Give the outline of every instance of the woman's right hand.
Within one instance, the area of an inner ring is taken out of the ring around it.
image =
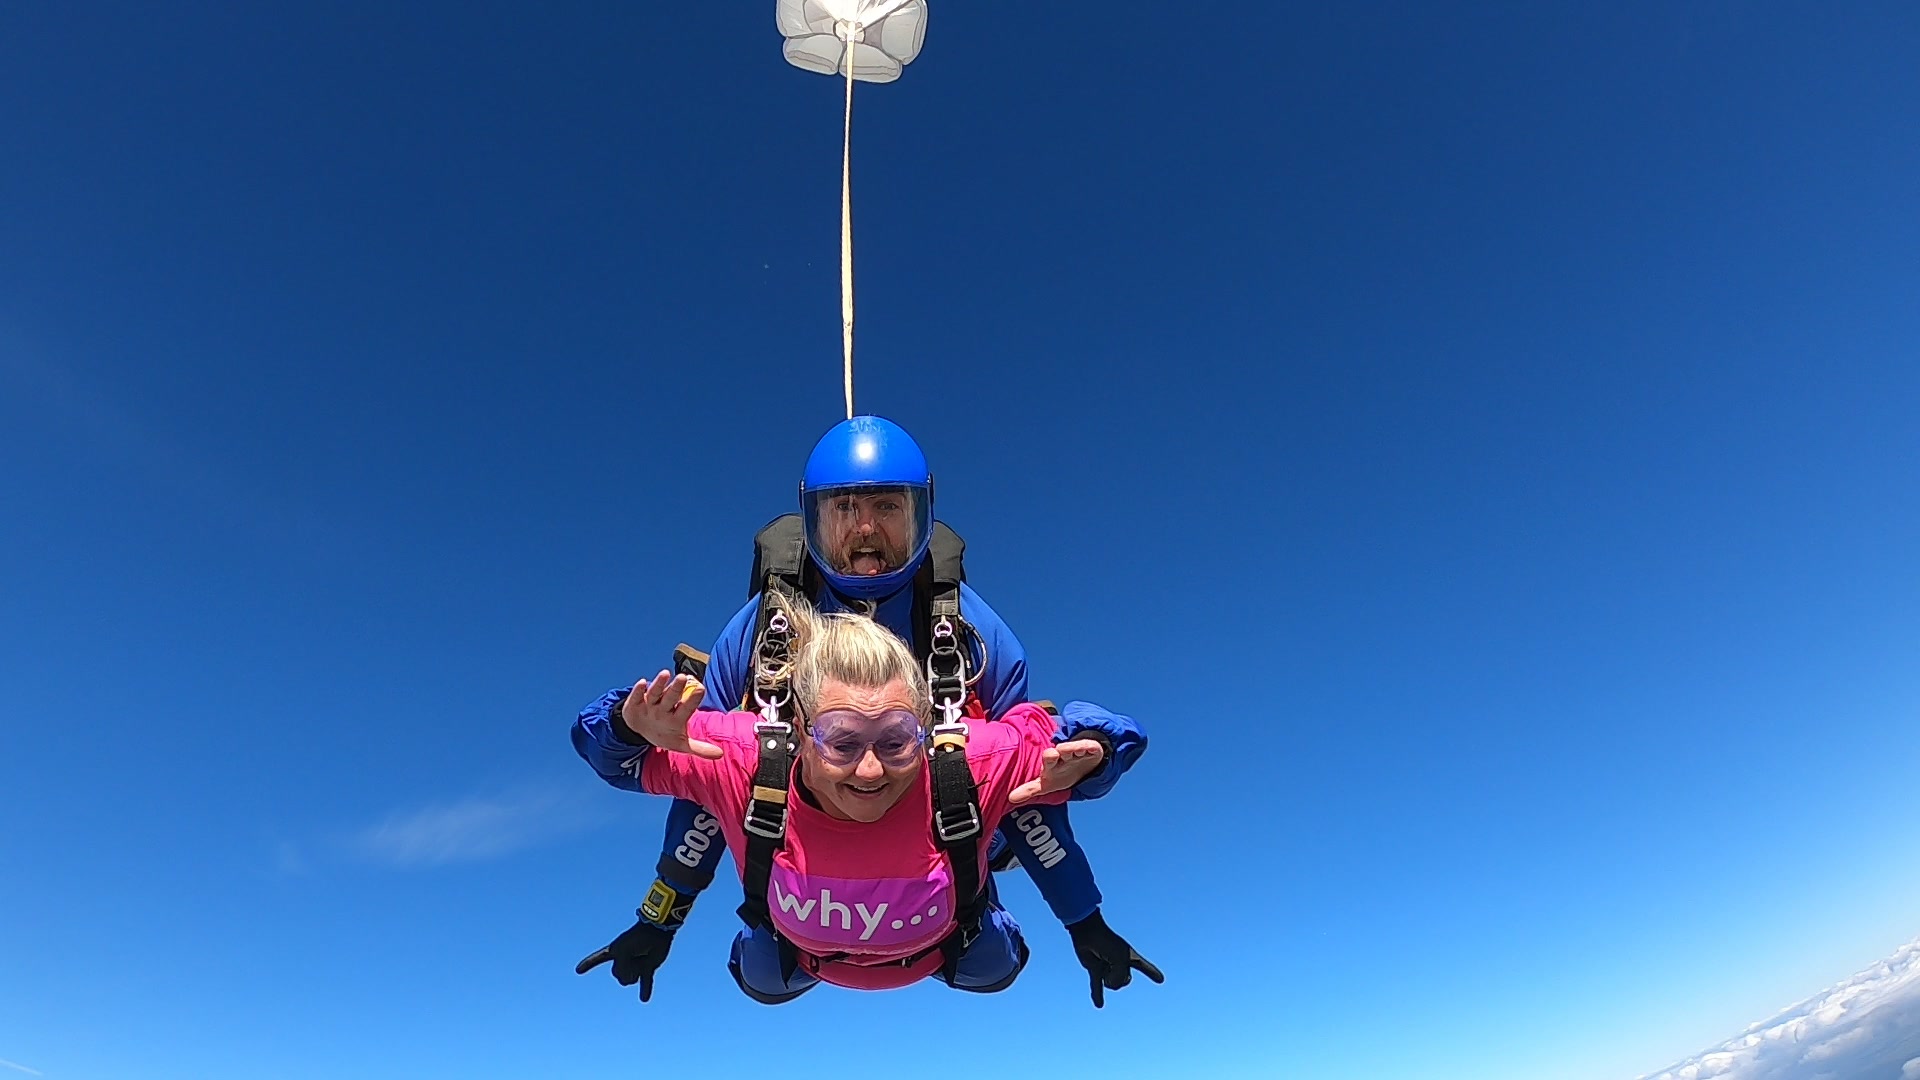
[[[627,727],[652,746],[712,760],[724,758],[724,751],[714,744],[688,737],[688,722],[704,697],[705,689],[697,680],[685,675],[674,675],[663,669],[652,679],[638,681],[621,705],[621,717]]]

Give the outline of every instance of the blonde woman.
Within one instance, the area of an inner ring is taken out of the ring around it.
[[[957,925],[956,916],[972,898],[955,896],[956,875],[933,829],[934,806],[928,756],[930,717],[926,679],[903,642],[872,620],[849,614],[817,615],[796,604],[792,689],[799,728],[783,844],[774,856],[764,903],[772,926],[750,926],[735,939],[730,967],[744,992],[767,1004],[789,1001],[820,981],[860,989],[890,989],[941,973],[957,988],[989,993],[1010,986],[1028,956],[1017,923],[995,900],[985,860],[992,829],[982,829],[972,844],[973,881],[986,882],[985,909],[977,928]],[[694,801],[711,811],[744,879],[748,838],[744,827],[760,757],[755,713],[699,710],[703,688],[686,676],[663,673],[638,683],[608,708],[584,711],[573,731],[576,749],[610,784]],[[997,822],[1017,805],[1064,801],[1074,784],[1099,769],[1106,750],[1091,738],[1055,744],[1056,722],[1038,706],[1019,705],[995,722],[971,724],[965,752],[982,821]]]

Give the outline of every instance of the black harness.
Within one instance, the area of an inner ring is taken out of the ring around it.
[[[965,713],[970,684],[979,678],[970,665],[977,637],[959,613],[959,585],[964,579],[964,542],[948,527],[936,521],[929,555],[913,582],[913,655],[925,665],[934,717],[930,755],[934,839],[949,861],[957,904],[955,929],[930,950],[886,963],[911,966],[937,950],[944,954],[943,977],[952,982],[960,958],[978,936],[987,903],[979,868],[979,838],[983,830],[977,790],[966,756],[968,729]],[[789,606],[823,584],[808,554],[800,515],[790,514],[777,518],[758,533],[751,590],[762,598],[755,629],[753,672],[742,706],[761,715],[754,727],[760,755],[745,818],[744,899],[737,913],[749,927],[765,929],[779,941],[783,978],[790,980],[799,963],[799,953],[774,927],[767,898],[775,854],[784,846],[789,795],[798,734],[791,682],[794,645]],[[843,959],[841,955],[814,958],[816,963]]]

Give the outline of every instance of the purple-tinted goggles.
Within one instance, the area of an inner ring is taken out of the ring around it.
[[[870,748],[883,765],[896,768],[910,765],[918,758],[927,736],[917,715],[909,710],[894,709],[876,716],[870,716],[851,709],[833,709],[811,718],[810,726],[812,738],[821,759],[836,767],[848,767],[857,764]]]

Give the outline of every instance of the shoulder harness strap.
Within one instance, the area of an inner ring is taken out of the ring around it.
[[[775,517],[757,533],[748,596],[760,595],[767,587],[770,577],[779,579],[793,594],[805,597],[811,595],[815,577],[806,544],[803,518],[795,512]]]
[[[913,581],[912,640],[910,644],[917,659],[924,663],[933,650],[932,630],[938,617],[945,614],[957,628],[962,657],[965,662],[965,684],[969,689],[978,681],[986,666],[985,646],[973,628],[961,617],[958,586],[966,581],[964,563],[965,541],[944,522],[935,521],[928,557]],[[972,662],[977,649],[981,663]]]
[[[944,955],[943,978],[952,983],[961,957],[977,936],[987,903],[979,870],[979,839],[983,829],[977,789],[967,758],[968,725],[963,716],[969,683],[969,650],[963,646],[962,635],[966,626],[959,613],[958,580],[940,581],[932,571],[923,571],[920,594],[927,597],[926,632],[929,644],[925,660],[931,703],[935,715],[931,752],[934,837],[949,860],[956,904],[955,929],[939,944]]]
[[[793,629],[784,608],[791,594],[776,574],[769,572],[757,619],[754,670],[745,705],[756,708],[762,718],[754,725],[759,757],[745,817],[746,849],[742,862],[744,899],[737,913],[747,926],[774,932],[767,900],[773,859],[785,842],[790,781],[796,748],[792,691]],[[780,938],[783,976],[790,979],[798,961],[792,947]]]

